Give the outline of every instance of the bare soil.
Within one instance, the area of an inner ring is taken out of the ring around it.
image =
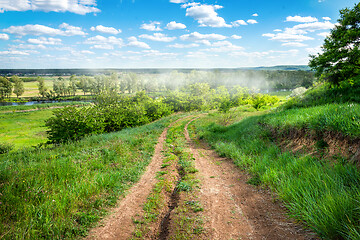
[[[162,151],[168,128],[166,128],[162,133],[155,148],[155,151],[151,162],[148,166],[144,174],[139,181],[132,187],[124,198],[120,200],[118,206],[112,210],[113,214],[103,220],[100,226],[90,231],[89,236],[85,239],[116,239],[120,240],[130,239],[135,229],[135,226],[132,219],[138,214],[142,214],[143,212],[142,206],[145,202],[147,197],[151,191],[156,182],[155,176],[157,171],[160,171],[162,162]]]
[[[269,192],[245,183],[250,179],[249,175],[236,168],[230,159],[219,157],[216,153],[203,143],[197,145],[190,139],[186,124],[185,131],[185,135],[195,159],[196,166],[201,176],[200,180],[202,184],[200,197],[201,201],[204,206],[204,215],[207,220],[206,227],[209,231],[209,239],[290,239],[314,239],[313,235],[303,230],[298,226],[286,218],[286,212],[279,202],[275,201]]]
[[[185,136],[188,142],[188,146],[195,159],[195,166],[198,171],[198,178],[202,182],[198,197],[204,209],[202,213],[205,220],[205,233],[200,235],[196,239],[217,239],[221,240],[240,239],[277,239],[315,239],[314,235],[304,230],[286,217],[286,209],[272,196],[270,192],[246,183],[250,177],[244,172],[238,169],[230,159],[220,157],[204,143],[196,143],[190,139],[187,126],[195,119],[189,121],[184,130]],[[142,207],[156,182],[156,172],[161,169],[162,159],[162,151],[168,128],[166,128],[160,137],[151,163],[139,182],[132,187],[126,197],[120,200],[117,208],[113,209],[113,214],[104,219],[101,226],[91,230],[87,239],[130,239],[135,228],[132,217],[144,214]],[[158,235],[162,228],[160,219],[160,226],[152,228],[153,233],[143,239],[157,239],[153,237]]]

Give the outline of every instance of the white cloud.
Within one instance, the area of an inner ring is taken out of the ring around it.
[[[313,54],[313,55],[318,53],[322,53],[322,50],[320,46],[316,46],[318,47],[308,48],[306,48],[306,50],[309,54]]]
[[[141,38],[150,39],[148,40],[163,42],[170,42],[175,40],[177,38],[175,37],[168,37],[167,35],[160,33],[155,33],[152,35],[145,34],[138,36]]]
[[[9,11],[29,11],[27,10],[37,11],[52,12],[50,11],[59,12],[72,12],[72,13],[84,15],[88,13],[96,13],[101,11],[96,7],[96,0],[54,0],[50,1],[38,0],[2,0],[0,3],[0,12]]]
[[[246,21],[248,22],[246,23],[253,24],[259,23],[257,21],[253,19],[250,19]]]
[[[66,23],[62,23],[59,27],[61,29],[66,29],[63,31],[65,36],[72,36],[76,35],[83,36],[87,34],[81,30],[83,29],[80,27],[72,26]]]
[[[43,25],[35,24],[36,25],[29,24],[22,26],[10,26],[9,28],[3,29],[3,31],[11,34],[15,34],[20,36],[31,35],[49,35],[53,36],[57,35],[66,36],[71,36],[78,35],[82,36],[86,35],[86,33],[82,31],[83,30],[79,27],[72,26],[66,23],[64,23],[59,26],[59,29],[57,29],[49,27]]]
[[[249,25],[243,20],[238,20],[231,23],[234,27],[237,27],[241,25]]]
[[[276,32],[282,32],[282,30],[280,29],[276,29],[272,31]]]
[[[241,39],[242,37],[243,36],[236,35],[232,35],[231,38],[236,39]]]
[[[183,3],[187,2],[187,0],[170,0],[171,3]]]
[[[259,16],[257,13],[255,13],[253,14],[251,15],[255,17]]]
[[[39,49],[44,49],[48,48],[41,44],[36,45],[28,44],[20,44],[18,45],[12,45],[11,44],[10,49],[32,49],[30,50]]]
[[[318,20],[317,18],[309,16],[307,17],[302,17],[297,15],[295,16],[289,16],[286,18],[286,22],[301,22],[305,23],[312,22],[317,22]]]
[[[329,17],[324,17],[321,19],[327,20],[325,21],[330,21],[332,19]]]
[[[6,34],[0,34],[0,40],[9,40],[9,36]]]
[[[126,45],[128,46],[141,48],[150,49],[150,46],[147,44],[143,42],[138,41],[136,37],[129,37],[128,39],[129,43]]]
[[[87,50],[83,50],[81,51],[80,52],[80,53],[85,54],[96,54],[94,52]]]
[[[25,51],[11,50],[9,51],[0,51],[0,55],[30,55],[29,52]]]
[[[326,37],[327,37],[331,34],[328,32],[320,32],[322,33],[318,33],[317,35],[325,38]]]
[[[190,48],[199,47],[199,44],[194,43],[188,44],[181,44],[175,43],[177,44],[170,45],[167,47],[176,48],[182,49],[186,48]]]
[[[307,45],[300,42],[285,42],[287,43],[283,43],[282,46],[295,47],[303,47],[307,46]]]
[[[215,11],[224,7],[218,5],[196,4],[191,4],[193,5],[191,5],[187,4],[182,6],[185,7],[191,6],[190,7],[186,9],[186,16],[192,17],[193,18],[199,23],[201,27],[231,27],[231,25],[227,24],[223,18],[218,16],[218,13]]]
[[[318,30],[325,30],[334,28],[335,25],[328,21],[324,21],[326,22],[320,22],[306,23],[297,25],[292,28],[292,29],[296,30],[300,30],[312,32]]]
[[[226,52],[239,51],[243,51],[244,49],[243,47],[235,45],[228,41],[219,41],[217,42],[213,42],[215,43],[211,44],[211,48],[206,49],[203,51],[212,52]]]
[[[28,39],[27,42],[32,44],[45,45],[58,45],[62,43],[62,40],[57,38],[50,38],[40,37],[36,39]]]
[[[202,40],[213,41],[217,41],[226,39],[227,37],[222,35],[213,33],[211,34],[201,34],[197,32],[194,32],[192,33],[180,36],[180,39],[184,41],[186,40],[189,41],[198,41]]]
[[[117,38],[113,36],[107,37],[105,37],[100,35],[96,35],[98,36],[88,38],[84,43],[85,44],[94,45],[90,48],[95,49],[114,49],[115,46],[120,48],[124,46],[123,41],[121,38]]]
[[[146,23],[142,24],[140,28],[143,29],[147,30],[148,31],[162,31],[162,30],[159,25],[161,24],[161,23],[157,21],[153,21],[147,24]]]
[[[274,40],[284,42],[297,41],[299,42],[307,40],[313,40],[314,38],[302,35],[293,34],[285,33],[279,33],[275,34],[271,33],[265,33],[267,34],[263,34],[262,36],[271,38],[270,39],[270,40]]]
[[[157,50],[144,50],[142,55],[144,56],[157,57],[173,57],[178,55],[179,54],[173,53],[171,53],[161,52]]]
[[[114,34],[114,35],[118,34],[122,32],[120,29],[116,29],[112,27],[107,27],[100,25],[99,25],[95,27],[91,27],[90,29],[91,31],[95,31],[108,34]]]
[[[169,23],[168,23],[166,27],[168,30],[184,29],[186,28],[186,25],[182,24],[183,23],[178,23],[174,21],[173,21]]]

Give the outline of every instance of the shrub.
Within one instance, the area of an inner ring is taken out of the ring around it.
[[[6,143],[0,143],[0,154],[4,154],[12,150],[14,146],[12,144]]]

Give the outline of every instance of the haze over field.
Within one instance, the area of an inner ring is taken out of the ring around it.
[[[1,68],[196,68],[241,67],[308,64],[308,55],[320,52],[320,46],[339,16],[339,9],[352,6],[358,1],[352,0],[339,0],[271,1],[257,0],[253,1],[215,0],[190,1],[186,0],[115,0],[108,1],[86,0],[66,0],[48,1],[22,0],[16,1],[6,0],[0,2],[0,58]]]

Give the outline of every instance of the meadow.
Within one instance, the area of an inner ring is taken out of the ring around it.
[[[70,142],[51,149],[35,149],[27,148],[0,156],[0,188],[1,192],[0,199],[0,230],[2,239],[37,239],[41,238],[50,239],[71,239],[77,236],[85,236],[88,228],[104,215],[107,207],[115,205],[118,198],[137,181],[148,164],[154,151],[154,147],[160,134],[167,125],[182,115],[175,115],[141,127],[129,129],[114,133],[91,136],[77,142]]]

